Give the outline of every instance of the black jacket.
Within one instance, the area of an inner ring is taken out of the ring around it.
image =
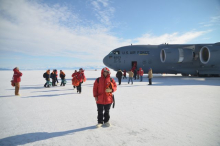
[[[50,75],[45,72],[45,78],[48,82],[49,81]]]
[[[51,79],[52,77],[52,80],[56,80],[56,74],[55,73],[51,73],[50,76]]]
[[[62,80],[65,79],[65,75],[61,74],[60,73],[60,77]]]
[[[134,72],[134,76],[138,75],[137,74],[137,70],[135,68]]]
[[[116,75],[117,78],[122,78],[122,72],[123,71],[119,70]]]

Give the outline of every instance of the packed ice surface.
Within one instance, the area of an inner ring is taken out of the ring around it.
[[[1,82],[0,87],[0,146],[31,145],[61,145],[66,146],[70,145],[81,146],[86,146],[90,145],[99,146],[118,146],[122,145],[131,146],[159,146],[163,145],[170,146],[220,146],[220,78],[213,78],[186,77],[171,75],[154,75],[152,86],[148,86],[146,74],[143,82],[135,80],[133,85],[127,83],[127,79],[122,80],[122,85],[120,85],[115,93],[116,104],[114,109],[111,108],[110,113],[111,116],[110,121],[112,126],[107,128],[103,127],[99,128],[94,127],[97,123],[97,110],[95,101],[93,97],[93,84],[96,78],[100,76],[101,71],[84,71],[88,81],[82,84],[82,94],[77,94],[73,88],[71,82],[71,76],[74,70],[64,71],[66,74],[67,84],[64,88],[59,86],[48,88],[44,88],[45,79],[43,77],[44,71],[22,71],[23,75],[21,81],[20,96],[14,96],[14,88],[9,84],[14,71],[0,71],[0,78]],[[111,76],[115,79],[116,72],[112,71]]]

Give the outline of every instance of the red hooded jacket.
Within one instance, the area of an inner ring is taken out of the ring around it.
[[[15,67],[13,70],[14,71],[13,80],[16,84],[17,83],[21,81],[21,78],[20,78],[22,75],[21,71],[20,73]]]
[[[95,102],[98,104],[104,104],[104,105],[113,103],[113,99],[111,94],[106,94],[105,89],[106,91],[106,87],[110,82],[113,85],[112,90],[112,92],[115,92],[117,89],[117,85],[114,79],[112,79],[112,82],[111,82],[110,78],[110,74],[106,75],[108,76],[106,78],[103,74],[104,70],[103,68],[101,72],[101,77],[99,79],[99,83],[96,78],[96,80],[95,80],[93,88],[93,96],[98,98],[99,99]],[[106,69],[110,72],[108,68],[104,68]]]
[[[81,72],[77,72],[75,75],[77,80],[80,82],[83,82],[85,78],[84,72],[79,73]]]
[[[126,76],[126,70],[124,70],[123,73],[124,76]]]
[[[76,77],[76,73],[78,72],[74,72],[72,75],[73,78],[72,79],[73,81]]]
[[[143,76],[144,72],[141,67],[139,70],[139,75],[142,76]]]

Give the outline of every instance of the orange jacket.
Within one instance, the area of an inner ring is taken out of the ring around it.
[[[74,72],[72,75],[73,78],[72,79],[73,81],[75,77],[76,79],[76,73],[78,72]]]
[[[85,78],[84,72],[80,72],[82,73],[78,72],[74,75],[76,75],[76,79],[80,82],[83,82]]]
[[[99,83],[96,78],[96,80],[95,80],[93,88],[93,96],[98,98],[99,99],[95,102],[98,104],[104,104],[104,105],[113,103],[112,93],[106,93],[105,91],[108,85],[111,84],[112,88],[111,86],[112,92],[115,92],[117,89],[117,85],[113,78],[111,83],[110,74],[106,75],[108,76],[106,78],[103,74],[104,70],[103,68],[101,72],[101,77],[99,79]],[[109,70],[108,68],[105,69]]]

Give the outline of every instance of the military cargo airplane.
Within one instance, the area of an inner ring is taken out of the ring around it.
[[[108,55],[104,57],[103,62],[106,66],[116,71],[120,69],[128,71],[135,66],[136,69],[142,68],[146,74],[148,72],[149,68],[153,68],[153,73],[161,73],[176,74],[180,73],[184,76],[220,76],[220,42],[213,44],[172,44],[150,45],[135,45],[125,46],[112,50]]]

